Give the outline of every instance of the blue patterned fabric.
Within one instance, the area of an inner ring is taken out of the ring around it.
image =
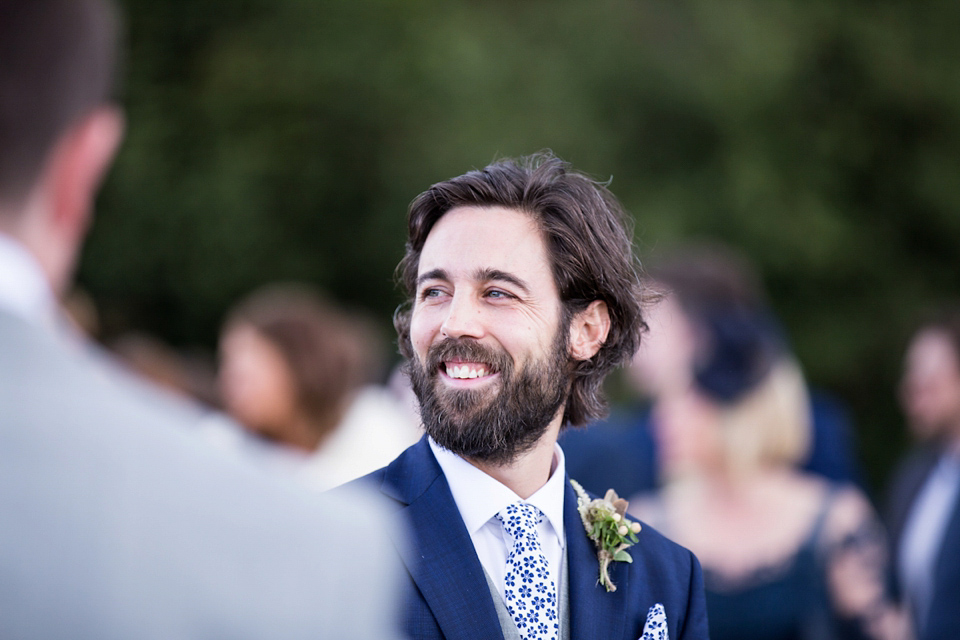
[[[502,523],[504,530],[513,541],[513,546],[507,558],[505,578],[505,604],[518,629],[523,640],[557,640],[559,632],[559,622],[557,608],[556,585],[550,577],[548,562],[543,554],[537,528],[545,515],[534,505],[520,502],[506,506],[496,517]]]
[[[643,634],[639,640],[669,640],[669,635],[665,610],[662,604],[658,603],[649,609],[644,627]]]

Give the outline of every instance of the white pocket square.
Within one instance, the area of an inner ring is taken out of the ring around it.
[[[649,609],[645,623],[642,636],[639,640],[669,640],[665,610],[662,604],[658,603]]]

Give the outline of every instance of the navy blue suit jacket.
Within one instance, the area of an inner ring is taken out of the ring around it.
[[[415,639],[480,640],[503,638],[495,608],[480,562],[441,469],[424,437],[384,468],[354,482],[374,484],[395,503],[410,526],[412,545],[398,546],[410,576],[409,589],[405,597],[404,628]],[[659,602],[665,607],[671,640],[699,640],[708,638],[707,619],[700,566],[694,555],[645,526],[639,534],[639,542],[630,549],[634,563],[613,562],[611,577],[618,590],[609,594],[598,582],[598,563],[594,543],[588,539],[576,508],[577,497],[569,481],[564,499],[564,524],[567,546],[571,635],[578,640],[636,640],[641,636],[648,610]]]

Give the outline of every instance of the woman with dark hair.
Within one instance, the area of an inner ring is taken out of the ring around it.
[[[255,437],[256,447],[270,462],[278,462],[312,488],[324,490],[377,468],[419,437],[408,411],[385,390],[370,384],[377,376],[376,335],[363,319],[354,317],[329,303],[307,287],[275,285],[255,292],[235,308],[226,321],[221,337],[219,385],[225,411]]]
[[[222,333],[220,348],[220,387],[225,410],[246,428],[268,440],[308,452],[316,450],[341,420],[353,393],[362,381],[363,345],[343,314],[314,294],[302,289],[272,287],[257,292],[244,301],[231,313]]]

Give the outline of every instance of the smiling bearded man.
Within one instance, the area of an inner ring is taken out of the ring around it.
[[[643,327],[640,286],[625,214],[608,190],[547,153],[515,161],[502,161],[433,186],[410,204],[406,253],[397,272],[411,299],[394,316],[400,345],[420,405],[426,436],[386,467],[356,482],[371,483],[396,503],[411,525],[414,546],[399,545],[411,579],[403,625],[410,637],[436,639],[659,639],[690,640],[708,637],[700,566],[693,555],[653,531],[623,519],[623,504],[599,504],[608,511],[604,538],[577,506],[591,498],[566,476],[563,452],[556,442],[561,428],[582,426],[604,414],[605,405],[599,390],[606,375],[636,352]]]

